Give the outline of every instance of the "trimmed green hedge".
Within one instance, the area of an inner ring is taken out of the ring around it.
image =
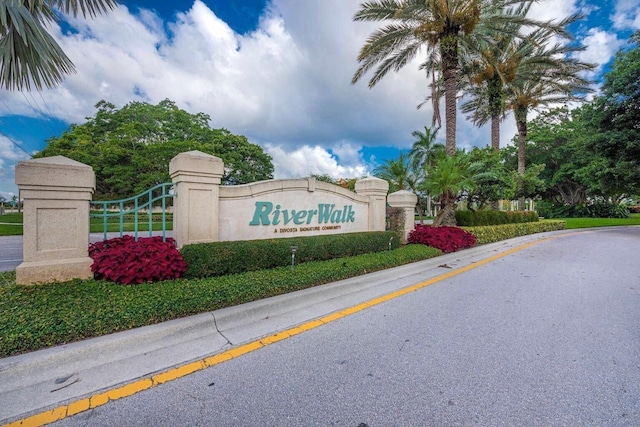
[[[537,212],[533,211],[504,211],[484,210],[473,212],[469,210],[455,211],[457,226],[467,226],[471,227],[478,226],[498,225],[505,224],[526,223],[540,221]]]
[[[557,221],[550,220],[544,221],[515,224],[509,224],[490,226],[468,227],[460,227],[476,236],[476,244],[486,244],[521,236],[542,232],[561,230],[566,229],[566,221]]]
[[[188,263],[188,268],[185,274],[185,278],[197,278],[221,276],[291,265],[291,246],[297,246],[295,257],[296,264],[312,261],[318,261],[384,251],[389,249],[389,241],[393,250],[399,246],[399,236],[393,232],[369,232],[365,233],[353,233],[322,236],[296,237],[292,238],[244,241],[232,241],[190,245],[184,246],[181,250],[184,260]]]

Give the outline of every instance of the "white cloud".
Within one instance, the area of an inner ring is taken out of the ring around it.
[[[622,30],[635,30],[640,29],[640,2],[637,0],[618,0],[615,7],[614,12],[611,18],[614,25],[614,28]]]
[[[12,182],[14,178],[15,168],[15,164],[20,161],[26,160],[31,157],[18,148],[10,139],[3,135],[0,135],[0,182]]]
[[[579,11],[578,2],[577,0],[545,0],[533,3],[528,16],[539,21],[544,21],[542,22],[551,21],[558,22],[567,17],[578,12]]]
[[[593,73],[598,75],[601,71],[603,66],[611,60],[615,54],[625,43],[625,41],[619,40],[616,34],[612,33],[596,28],[591,28],[588,33],[581,41],[587,49],[576,54],[577,58],[584,62],[597,64],[597,68]]]
[[[342,178],[349,178],[366,176],[370,174],[372,168],[364,162],[361,156],[357,155],[347,162],[338,163],[338,159],[323,147],[317,146],[309,146],[305,145],[290,151],[285,147],[269,144],[265,144],[265,148],[268,153],[272,157],[274,166],[276,170],[275,178],[295,178],[308,176],[311,174],[326,174],[335,179]],[[354,147],[347,148],[343,146],[340,150],[344,153],[348,151],[355,151]]]

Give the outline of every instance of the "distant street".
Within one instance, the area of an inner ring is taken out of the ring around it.
[[[640,244],[640,227],[622,227],[570,233],[547,240],[432,285],[196,373],[66,419],[53,426],[337,426],[356,427],[405,426],[640,426],[640,264],[636,259]]]
[[[7,271],[14,270],[22,262],[23,256],[23,244],[22,246],[23,236],[0,236],[0,271]]]

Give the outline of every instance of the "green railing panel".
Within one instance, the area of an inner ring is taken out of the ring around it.
[[[117,218],[118,228],[120,237],[124,236],[125,220],[125,216],[133,215],[133,231],[136,241],[140,232],[139,225],[139,215],[148,215],[147,223],[149,236],[153,236],[153,211],[154,207],[160,207],[161,221],[160,219],[163,241],[166,240],[167,222],[167,200],[175,197],[173,190],[173,183],[164,183],[155,186],[148,190],[135,196],[125,199],[106,201],[94,201],[90,202],[91,218],[102,218],[102,223],[104,236],[104,240],[107,240],[108,227],[110,218]]]

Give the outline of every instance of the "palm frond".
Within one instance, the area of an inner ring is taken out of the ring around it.
[[[45,15],[33,15],[26,6],[15,0],[9,0],[0,5],[0,32],[2,36],[0,40],[0,87],[10,90],[30,90],[32,86],[39,90],[57,86],[62,82],[64,75],[75,71],[73,64],[53,38],[45,29],[42,21],[37,18]]]

